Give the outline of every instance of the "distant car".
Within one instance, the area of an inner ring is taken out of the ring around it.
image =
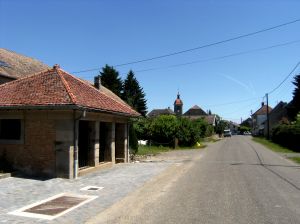
[[[232,135],[230,130],[229,129],[227,130],[228,129],[224,130],[224,137],[231,137]]]
[[[251,135],[251,132],[250,131],[246,131],[242,134],[247,135]]]

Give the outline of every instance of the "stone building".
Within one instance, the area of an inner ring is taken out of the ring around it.
[[[180,95],[178,91],[177,98],[174,103],[174,112],[177,116],[181,116],[183,112],[183,103],[181,99],[180,100]]]
[[[64,71],[58,65],[30,76],[0,85],[0,157],[4,159],[16,169],[31,175],[40,175],[52,177],[73,178],[93,169],[119,162],[128,162],[128,120],[132,117],[137,117],[139,114],[108,90],[98,84],[99,90],[89,83],[79,79]]]

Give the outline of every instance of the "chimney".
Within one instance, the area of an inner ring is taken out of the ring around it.
[[[261,103],[262,107],[264,106],[264,102]]]
[[[98,75],[94,77],[94,83],[95,89],[96,87],[99,91],[101,87],[101,77],[102,76]]]
[[[53,67],[53,69],[59,69],[60,67],[60,65],[59,64],[55,64]]]

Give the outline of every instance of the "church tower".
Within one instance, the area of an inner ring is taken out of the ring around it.
[[[178,91],[177,98],[174,103],[174,111],[176,115],[176,116],[180,116],[182,115],[183,107],[183,103],[181,99],[180,100],[180,95]]]

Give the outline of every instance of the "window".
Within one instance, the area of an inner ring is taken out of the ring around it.
[[[21,120],[19,119],[0,119],[0,140],[21,140]]]

